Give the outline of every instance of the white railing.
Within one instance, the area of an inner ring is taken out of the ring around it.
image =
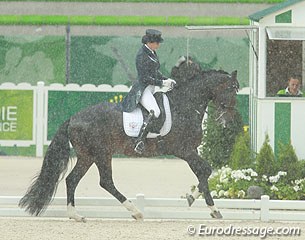
[[[36,86],[28,83],[22,83],[16,84],[7,82],[0,84],[0,90],[33,90],[33,123],[32,139],[27,141],[21,140],[0,140],[0,145],[5,146],[25,146],[36,145],[36,157],[43,157],[43,151],[44,145],[49,144],[49,141],[47,140],[48,118],[48,92],[53,90],[60,91],[69,91],[92,92],[128,92],[129,88],[125,85],[119,85],[113,86],[104,84],[97,86],[90,84],[79,85],[73,83],[65,85],[57,83],[51,84],[47,86],[42,82],[38,82]]]
[[[269,200],[269,196],[264,195],[261,199],[215,199],[215,204],[221,212],[224,220],[256,220],[265,221],[278,220],[305,221],[305,205],[304,201],[285,200]],[[186,199],[178,198],[146,198],[143,194],[139,194],[134,198],[130,198],[142,212],[145,219],[192,219],[196,220],[203,219],[210,219],[209,210],[206,206],[205,201],[201,199],[196,200],[192,207],[188,207]],[[115,198],[94,198],[84,197],[82,198],[76,198],[76,203],[78,212],[88,218],[130,218],[130,214]],[[23,210],[18,207],[18,203],[21,197],[3,196],[0,199],[0,216],[11,217],[23,217],[30,216]],[[66,198],[62,197],[56,197],[42,217],[66,217]]]

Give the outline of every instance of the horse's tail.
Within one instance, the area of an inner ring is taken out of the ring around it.
[[[32,183],[24,197],[20,200],[19,205],[22,209],[23,208],[32,215],[38,215],[44,211],[47,207],[51,201],[56,191],[58,184],[61,179],[60,176],[64,177],[63,176],[66,171],[69,160],[70,150],[68,132],[69,120],[68,120],[62,124],[56,133],[48,149],[44,158],[40,173],[35,177],[35,181]]]

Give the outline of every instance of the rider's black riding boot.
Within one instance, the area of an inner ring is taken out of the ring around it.
[[[149,131],[148,127],[152,121],[155,117],[154,116],[154,112],[152,109],[149,114],[147,119],[144,122],[140,130],[140,132],[136,141],[135,147],[134,149],[137,153],[141,154],[144,150],[145,146],[145,143],[144,142],[147,136]]]

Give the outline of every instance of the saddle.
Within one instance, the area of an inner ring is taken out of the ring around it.
[[[170,105],[168,97],[164,93],[160,92],[156,92],[154,95],[160,109],[160,115],[158,119],[154,120],[149,128],[149,132],[146,138],[155,138],[159,136],[165,136],[170,132],[172,124]],[[135,110],[129,113],[127,112],[123,112],[123,122],[124,130],[127,135],[131,137],[138,137],[141,128],[144,120],[148,117],[149,113],[145,108],[140,105]]]

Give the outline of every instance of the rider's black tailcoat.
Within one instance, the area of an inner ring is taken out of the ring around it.
[[[162,80],[168,79],[159,72],[160,66],[159,60],[156,52],[152,52],[144,43],[143,45],[139,50],[136,57],[136,67],[138,75],[136,80],[127,96],[123,99],[122,106],[123,111],[128,112],[132,112],[137,106],[144,90],[148,85],[162,86]]]

